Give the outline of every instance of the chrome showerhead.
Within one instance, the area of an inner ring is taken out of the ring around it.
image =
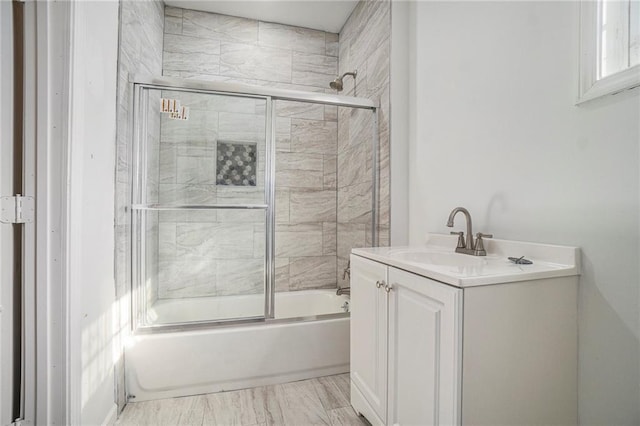
[[[354,80],[355,80],[357,74],[357,70],[352,71],[354,72],[347,72],[342,75],[342,76],[338,77],[328,84],[331,86],[329,87],[339,92],[343,90],[343,80],[345,76],[349,75],[353,76]]]

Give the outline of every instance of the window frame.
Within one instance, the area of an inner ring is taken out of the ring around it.
[[[605,96],[614,94],[640,86],[640,63],[598,80],[599,53],[598,30],[599,1],[589,0],[581,0],[580,5],[580,70],[579,95],[576,105]]]

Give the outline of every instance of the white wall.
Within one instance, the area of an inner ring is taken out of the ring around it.
[[[409,25],[411,13],[413,6],[410,2],[393,0],[391,4],[390,91],[390,225],[390,245],[407,245],[409,237],[409,213],[408,209],[409,171],[407,166],[409,159],[410,122],[408,113],[415,107],[406,100],[410,98],[410,87],[415,77],[411,66],[409,53],[414,47],[410,44],[415,39],[411,37],[413,29]]]
[[[70,301],[70,320],[71,420],[71,424],[100,425],[110,414],[115,414],[114,395],[114,350],[113,346],[115,289],[114,278],[114,201],[116,81],[118,34],[118,1],[105,1],[80,1],[74,3],[72,16],[71,65],[70,91],[71,95],[68,196],[69,200],[69,257],[68,262]]]
[[[413,37],[417,47],[412,51],[416,80],[412,85],[410,102],[415,102],[410,128],[409,232],[411,244],[423,243],[426,232],[449,232],[445,225],[450,210],[457,206],[467,206],[474,220],[474,231],[493,233],[496,238],[535,241],[581,246],[583,253],[583,270],[580,286],[579,311],[579,414],[582,424],[640,424],[639,323],[639,168],[640,113],[638,89],[576,108],[578,76],[578,2],[420,2],[415,5]],[[455,228],[464,229],[461,216]]]

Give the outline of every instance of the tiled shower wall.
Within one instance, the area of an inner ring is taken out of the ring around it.
[[[130,218],[127,208],[129,204],[131,158],[130,160],[132,125],[130,117],[132,94],[129,79],[136,74],[159,75],[162,70],[162,57],[164,6],[161,1],[125,1],[120,1],[120,34],[118,68],[117,125],[116,149],[117,153],[115,214],[116,220],[116,262],[115,266],[116,280],[116,294],[120,309],[119,331],[128,330],[131,314],[129,303],[131,283],[129,265],[130,254],[129,243],[131,228]],[[118,406],[122,408],[125,400],[124,391],[124,370],[120,356],[116,364],[117,394]],[[158,114],[150,114],[156,118],[151,118],[148,137],[151,144],[157,146],[159,142],[160,123]],[[149,222],[148,243],[157,247],[158,221],[152,218]],[[156,156],[151,158],[148,179],[158,181],[159,160]],[[146,260],[148,268],[152,274],[156,274],[158,260],[157,249]],[[148,298],[156,298],[155,287],[148,285]],[[151,99],[153,108],[158,108],[158,103]],[[157,193],[151,192],[149,197],[157,197]]]
[[[315,288],[332,288],[336,286],[337,239],[336,210],[337,108],[293,102],[278,102],[276,107],[277,123],[276,149],[276,290],[281,291]],[[338,35],[331,33],[209,13],[167,7],[165,11],[163,75],[242,83],[308,91],[332,92],[327,85],[337,75]],[[162,215],[160,219],[161,246],[159,298],[257,293],[263,291],[264,218],[261,212],[227,211],[222,221],[220,211],[194,217]],[[214,173],[216,139],[236,141],[256,141],[263,136],[264,112],[257,106],[243,111],[225,109],[228,105],[207,112],[206,137],[196,129],[183,144],[198,141],[202,145],[196,156],[175,151],[175,134],[162,123],[160,199],[172,202],[178,194],[191,194],[197,198],[188,201],[237,203],[260,202],[260,186],[252,191],[238,187],[223,188],[204,181]],[[223,252],[202,249],[213,243],[235,249]],[[198,108],[193,108],[192,120],[198,119]],[[237,134],[247,127],[256,131]],[[219,199],[225,193],[226,201]]]
[[[336,287],[335,277],[337,244],[336,235],[336,175],[337,117],[335,108],[292,102],[278,101],[276,110],[282,119],[291,121],[290,137],[278,135],[277,140],[276,167],[276,227],[275,231],[276,247],[276,290],[281,291]]]
[[[173,120],[163,114],[160,150],[160,203],[167,204],[209,205],[214,204],[264,204],[265,138],[265,120],[266,102],[262,100],[205,94],[165,91],[162,96],[181,100],[181,104],[190,108],[189,121]],[[160,250],[158,291],[160,298],[218,296],[259,293],[263,292],[264,263],[265,215],[262,210],[209,210],[205,211],[165,211],[160,213]],[[240,143],[242,146],[257,147],[256,186],[217,185],[217,141]]]
[[[359,4],[341,32],[340,43],[336,34],[239,18],[167,7],[152,1],[133,2],[123,1],[119,72],[117,204],[118,294],[125,294],[129,286],[126,245],[130,224],[125,210],[129,189],[129,143],[131,131],[129,120],[129,76],[137,73],[244,83],[299,90],[336,93],[327,87],[338,71],[338,53],[340,73],[358,69],[356,96],[377,98],[381,104],[379,129],[381,148],[380,244],[388,243],[389,203],[388,157],[389,147],[388,115],[389,107],[389,1],[367,1]],[[371,170],[370,166],[371,114],[367,111],[291,102],[277,102],[276,287],[278,291],[335,287],[337,281],[343,286],[342,275],[351,248],[370,244]],[[261,261],[264,221],[253,212],[226,214],[223,228],[219,225],[224,214],[192,212],[185,214],[168,213],[149,218],[147,270],[152,282],[161,284],[148,290],[149,297],[183,297],[207,295],[242,294],[262,290]],[[216,107],[215,122],[198,117],[198,106],[192,109],[192,120],[200,120],[200,129],[213,126],[214,138],[209,137],[206,149],[179,150],[171,144],[171,125],[157,114],[151,120],[149,141],[161,147],[149,162],[150,202],[156,197],[161,201],[197,201],[256,202],[255,195],[242,188],[214,190],[215,184],[204,192],[202,178],[213,173],[214,143],[217,138],[240,141],[258,139],[259,130],[238,135],[232,128],[246,128],[247,123],[256,123],[264,112],[257,104],[239,112],[237,107]],[[205,260],[199,258],[211,240],[209,235],[227,247],[246,239],[240,258],[229,259],[230,252],[220,259],[207,254]],[[344,94],[354,94],[352,79],[346,77]],[[159,139],[157,130],[162,126],[163,136]]]
[[[390,24],[390,0],[372,0],[359,2],[340,33],[339,50],[339,73],[357,70],[354,89],[354,79],[346,77],[344,81],[344,94],[377,100],[380,104],[378,117],[379,147],[379,174],[380,194],[378,208],[378,218],[379,246],[389,245],[389,212],[390,208],[389,185],[389,155],[390,151],[389,122]],[[351,248],[366,247],[372,244],[371,231],[372,157],[370,139],[373,131],[371,114],[367,111],[338,108],[338,196],[337,251],[338,260],[337,279],[339,286],[349,285],[343,278],[342,272],[347,265]]]
[[[117,295],[121,297],[129,293],[130,283],[128,264],[128,246],[131,229],[130,217],[126,209],[129,203],[130,186],[132,125],[131,120],[132,87],[129,81],[136,74],[156,75],[162,70],[163,3],[159,1],[122,1],[120,7],[120,17],[121,21],[118,72],[117,139],[116,143],[117,157],[116,182],[117,186],[116,197],[116,240],[117,254],[116,269]],[[151,110],[149,116],[147,139],[152,148],[149,163],[147,179],[151,182],[151,188],[158,188],[154,183],[159,179],[159,147],[160,125],[158,110],[159,106],[159,96],[150,97]],[[147,243],[157,247],[158,225],[157,218],[150,217],[147,223],[148,231]],[[146,260],[148,269],[151,274],[156,274],[158,261],[156,248]],[[153,300],[156,296],[156,290],[150,284],[146,295]],[[157,201],[158,191],[152,191],[148,193],[149,202]]]

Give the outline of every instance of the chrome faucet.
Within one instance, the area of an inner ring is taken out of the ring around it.
[[[486,251],[483,244],[483,238],[491,238],[494,236],[490,234],[477,233],[475,242],[473,238],[472,227],[472,222],[470,214],[467,209],[461,207],[457,207],[452,210],[449,216],[446,226],[449,227],[453,227],[454,223],[454,218],[457,213],[461,212],[464,214],[467,226],[467,230],[466,241],[465,239],[464,232],[451,232],[452,235],[458,235],[458,243],[455,252],[477,256],[486,256]]]

